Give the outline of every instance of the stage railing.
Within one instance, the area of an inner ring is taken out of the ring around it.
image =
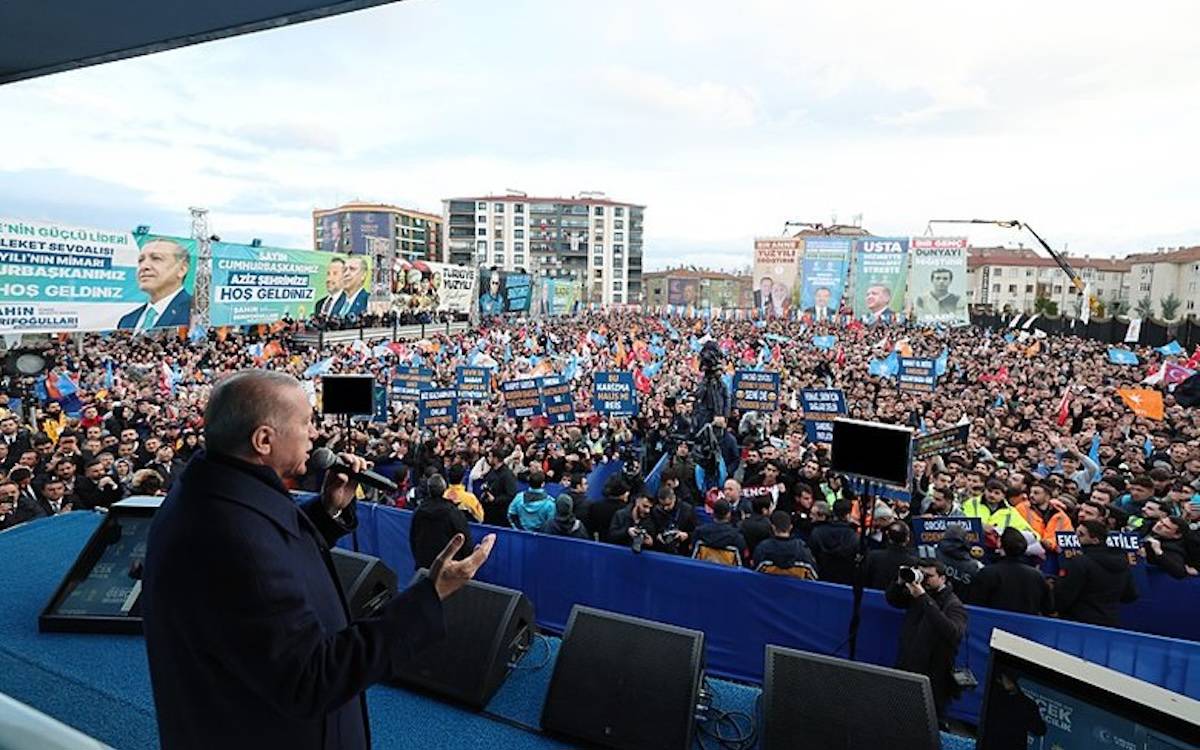
[[[577,603],[705,631],[707,638],[707,666],[715,675],[745,682],[761,683],[765,645],[773,644],[844,657],[852,591],[846,586],[769,575],[650,552],[635,554],[628,548],[473,524],[476,541],[488,532],[499,536],[490,560],[478,575],[484,581],[521,590],[533,600],[539,626],[561,633],[572,606]],[[969,635],[958,662],[970,666],[983,683],[991,630],[997,627],[1194,698],[1200,698],[1200,643],[979,608],[970,606]],[[409,543],[410,511],[362,504],[356,536],[359,551],[381,557],[405,581],[413,569]],[[861,660],[889,666],[894,663],[903,612],[887,605],[881,592],[867,591],[857,649]],[[983,685],[953,703],[950,714],[968,721],[978,721]],[[351,547],[351,536],[342,541]]]

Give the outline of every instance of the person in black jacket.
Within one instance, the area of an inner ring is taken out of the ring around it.
[[[512,500],[517,495],[517,481],[514,473],[505,461],[506,455],[502,448],[495,448],[488,455],[489,470],[484,477],[479,498],[484,509],[484,522],[490,525],[507,526],[507,513]]]
[[[1004,554],[997,562],[987,566],[975,576],[970,603],[981,606],[1032,615],[1049,614],[1054,610],[1051,588],[1039,570],[1022,561],[1029,546],[1024,536],[1017,528],[1009,527],[1001,534],[1001,548]]]
[[[917,559],[909,546],[910,534],[908,526],[903,521],[894,521],[884,530],[885,547],[868,553],[865,561],[864,586],[871,589],[884,590],[897,580],[899,570],[901,566],[914,567],[917,563]]]
[[[760,495],[753,498],[751,502],[751,512],[739,523],[739,530],[742,535],[749,550],[754,551],[761,542],[771,537],[773,532],[770,516],[773,510],[774,502],[770,495]]]
[[[427,497],[417,508],[412,517],[410,535],[410,548],[416,568],[429,568],[437,556],[456,534],[463,534],[464,543],[454,559],[465,559],[473,547],[467,518],[463,511],[444,497],[447,486],[444,479],[437,474],[425,480]]]
[[[1137,593],[1125,551],[1106,546],[1108,530],[1104,521],[1088,520],[1078,524],[1076,531],[1082,550],[1081,554],[1066,559],[1062,565],[1054,591],[1059,617],[1089,624],[1118,627],[1120,619],[1119,612],[1120,604],[1136,601]]]
[[[571,495],[564,493],[555,500],[556,510],[555,516],[541,529],[542,533],[557,536],[563,536],[581,539],[590,539],[585,526],[574,514],[574,501]]]
[[[1188,525],[1184,519],[1176,517],[1164,517],[1157,520],[1143,542],[1145,548],[1147,563],[1161,568],[1174,578],[1181,579],[1197,575],[1197,570],[1189,564],[1186,537],[1189,532]]]
[[[853,584],[855,575],[855,556],[859,547],[859,540],[857,531],[847,520],[851,510],[851,502],[844,498],[834,503],[833,509],[834,521],[815,523],[808,541],[823,581],[845,584]]]
[[[656,532],[656,550],[663,552],[685,555],[690,554],[697,525],[697,521],[694,509],[691,505],[678,499],[670,487],[663,486],[659,488],[658,503],[651,509],[651,516]]]
[[[719,549],[735,548],[743,560],[748,557],[745,539],[732,523],[732,507],[726,500],[722,499],[715,502],[713,508],[713,521],[699,526],[696,531],[697,541],[708,547]]]
[[[75,509],[89,510],[101,507],[105,508],[122,499],[122,491],[118,483],[111,477],[105,474],[102,459],[94,458],[88,462],[84,472],[84,476],[76,480],[74,490],[76,498],[74,505]]]
[[[755,568],[765,563],[784,568],[793,567],[800,563],[805,563],[817,570],[815,560],[806,544],[799,537],[792,537],[792,518],[788,512],[780,510],[771,514],[770,521],[772,529],[772,536],[760,542],[753,550],[752,559]]]
[[[642,494],[632,503],[623,507],[614,514],[606,539],[609,543],[633,547],[635,551],[645,548],[654,548],[655,529],[651,517],[651,509],[653,502],[650,497]],[[640,539],[640,545],[636,542]]]
[[[584,522],[590,537],[602,541],[606,540],[615,514],[628,503],[629,491],[624,479],[619,476],[613,476],[605,484],[603,491],[603,498],[599,501],[590,505],[587,510],[587,516]]]
[[[967,611],[948,583],[944,565],[935,559],[923,559],[918,562],[923,578],[920,583],[907,583],[898,579],[891,584],[886,592],[886,599],[892,606],[906,610],[900,635],[899,652],[896,668],[925,675],[929,678],[938,719],[944,722],[947,703],[958,695],[958,688],[953,676],[954,665],[959,645],[967,630]]]
[[[943,537],[938,543],[936,549],[936,556],[946,567],[946,572],[956,594],[962,602],[972,602],[972,591],[975,577],[984,567],[983,563],[971,555],[971,550],[966,541],[966,530],[960,526],[948,526]]]

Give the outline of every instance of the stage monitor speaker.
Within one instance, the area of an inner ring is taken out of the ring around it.
[[[375,378],[370,375],[325,375],[321,379],[322,399],[322,414],[329,415],[369,416],[375,412],[374,398]]]
[[[761,750],[790,750],[802,743],[805,747],[845,750],[877,750],[883,748],[922,750],[939,750],[940,738],[930,684],[927,676],[769,645],[766,649],[763,691],[758,725],[762,736]]]
[[[553,735],[597,746],[630,750],[691,750],[698,700],[704,673],[704,636],[702,632],[576,605],[570,614],[542,713],[542,728]]]
[[[536,629],[533,604],[522,592],[471,580],[465,587],[443,602],[443,610],[446,626],[446,638],[439,643],[420,652],[398,669],[397,682],[407,687],[423,690],[464,704],[477,710],[484,708],[507,677],[512,665],[528,650]],[[421,569],[413,579],[413,585],[426,575],[427,571]]]
[[[907,489],[910,482],[912,455],[912,430],[907,427],[842,418],[833,421],[831,449],[831,470],[836,473]]]
[[[335,570],[350,609],[351,619],[361,619],[373,614],[397,593],[397,575],[378,558],[334,547],[331,551]]]

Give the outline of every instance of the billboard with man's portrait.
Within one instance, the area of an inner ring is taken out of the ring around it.
[[[0,217],[0,332],[15,333],[92,331],[120,329],[141,330],[189,325],[195,274],[196,242],[191,239],[97,229]]]
[[[480,272],[478,301],[480,314],[484,316],[499,315],[515,312],[528,312],[530,308],[532,280],[531,274],[505,271],[498,269],[484,270]]]
[[[754,261],[752,276],[752,295],[753,307],[757,315],[764,317],[784,317],[792,312],[799,300],[798,278],[800,258],[804,241],[798,238],[786,237],[755,238]]]
[[[694,307],[699,305],[699,279],[681,279],[677,278],[667,280],[667,304]]]
[[[830,318],[837,314],[842,302],[847,275],[851,241],[845,238],[833,237],[813,237],[805,239],[805,250],[802,265],[802,290],[800,302],[803,313],[818,319]]]
[[[468,313],[475,303],[476,269],[466,266],[420,261],[411,262],[398,260],[393,270],[392,287],[392,305],[394,310],[413,312],[445,312]]]
[[[918,323],[927,324],[965,325],[970,321],[967,306],[967,254],[968,240],[964,237],[937,238],[932,236],[912,239],[912,263],[909,285],[909,296],[912,301],[912,311]]]
[[[211,248],[213,261],[210,303],[211,325],[247,325],[272,322],[285,318],[302,319],[315,315],[331,318],[352,318],[365,314],[370,297],[371,262],[367,256],[344,256],[313,251],[213,242]]]
[[[869,323],[892,323],[903,309],[908,271],[909,238],[867,237],[855,241],[855,255],[853,311],[858,318]]]

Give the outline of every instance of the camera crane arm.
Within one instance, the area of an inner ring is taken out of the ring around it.
[[[1064,256],[1056,251],[1028,224],[1017,220],[948,219],[948,220],[935,219],[928,222],[931,227],[935,223],[958,224],[978,224],[991,225],[1008,228],[1024,229],[1028,231],[1068,277],[1079,294],[1088,294],[1088,304],[1094,309],[1099,301],[1097,297],[1087,291],[1086,284]]]

